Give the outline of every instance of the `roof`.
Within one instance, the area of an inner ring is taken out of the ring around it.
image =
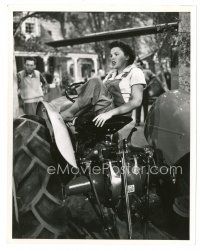
[[[138,36],[154,34],[160,33],[164,32],[168,30],[176,30],[178,27],[178,22],[174,22],[172,23],[168,23],[149,26],[133,28],[123,29],[111,31],[102,32],[93,34],[86,35],[83,37],[73,38],[71,39],[61,40],[45,43],[48,45],[57,48],[55,47],[71,46],[79,44],[89,43],[93,42],[109,40],[117,39],[134,36]]]

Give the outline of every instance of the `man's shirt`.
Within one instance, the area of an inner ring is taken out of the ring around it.
[[[37,101],[42,99],[43,95],[41,84],[46,85],[47,83],[46,81],[40,72],[36,70],[34,70],[32,74],[28,74],[24,69],[17,74],[18,84],[18,88],[20,91],[21,99],[22,97],[23,101],[28,103],[33,102],[37,102]]]
[[[26,77],[29,76],[31,78],[35,78],[36,77],[35,70],[34,70],[32,74],[29,74],[25,71],[24,70],[25,74],[24,76]],[[40,82],[45,86],[47,83],[46,79],[43,77],[41,73],[40,74]],[[20,73],[21,72],[17,73],[18,88],[19,88],[21,80],[21,76]]]

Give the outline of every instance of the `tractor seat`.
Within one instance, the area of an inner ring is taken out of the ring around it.
[[[119,130],[132,121],[132,118],[128,116],[122,115],[117,115],[112,117],[111,119],[107,120],[103,126],[104,127],[99,127],[95,126],[94,122],[92,121],[94,117],[94,115],[89,115],[91,116],[81,116],[76,119],[75,124],[75,128],[78,133],[86,133],[93,134],[100,133],[105,135],[106,134],[113,134]]]

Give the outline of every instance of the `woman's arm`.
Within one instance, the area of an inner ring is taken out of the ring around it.
[[[117,115],[124,114],[130,112],[141,105],[143,96],[143,85],[139,84],[135,85],[133,85],[131,89],[131,97],[130,101],[124,104],[123,105],[112,110],[112,116]]]
[[[136,84],[138,85],[133,85],[131,88],[131,97],[130,101],[126,103],[121,106],[109,111],[105,113],[100,114],[93,119],[94,122],[95,120],[95,124],[97,127],[101,127],[103,126],[105,122],[113,116],[123,114],[130,112],[141,105],[143,96],[143,85],[141,84]]]

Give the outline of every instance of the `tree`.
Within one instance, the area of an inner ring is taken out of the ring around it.
[[[164,85],[167,86],[166,81],[164,75],[164,70],[162,62],[162,58],[170,57],[171,59],[172,49],[172,48],[179,35],[177,31],[178,30],[168,30],[167,28],[166,32],[157,34],[155,36],[155,41],[156,41],[155,45],[157,46],[156,51],[157,58],[159,63],[160,73],[160,75]],[[167,23],[174,22],[178,21],[179,15],[179,13],[178,12],[170,13],[166,12],[162,13],[153,13],[153,22],[154,24],[161,23]]]
[[[78,37],[79,36],[83,36],[86,34],[96,33],[100,32],[133,27],[143,26],[147,24],[150,18],[148,13],[128,12],[124,13],[110,12],[90,12],[84,13],[72,12],[67,14],[66,21],[72,24],[73,27],[68,35],[68,38]],[[91,48],[99,55],[100,67],[108,64],[107,59],[108,61],[108,41],[102,42],[96,42],[90,45],[90,49]],[[140,52],[139,40],[133,37],[131,38],[124,39],[124,41],[128,42],[136,51]],[[86,44],[86,49],[88,46]]]

